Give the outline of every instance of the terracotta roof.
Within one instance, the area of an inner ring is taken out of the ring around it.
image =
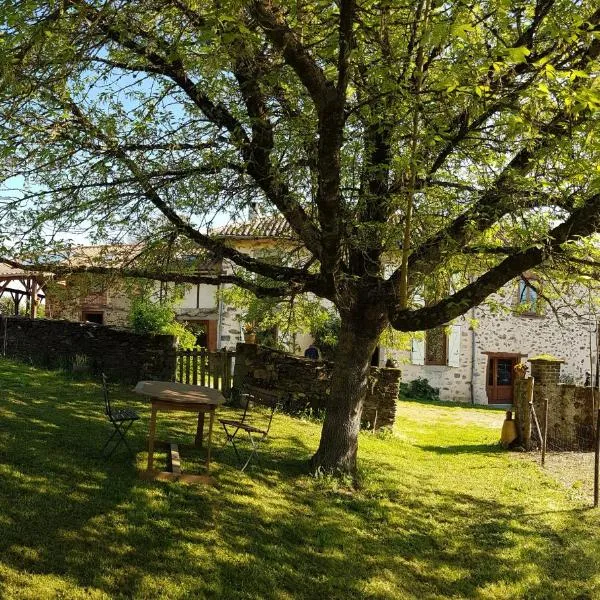
[[[239,223],[231,223],[223,227],[217,231],[217,235],[238,238],[249,238],[253,239],[262,238],[284,238],[291,239],[295,237],[289,225],[282,215],[277,216],[262,216],[255,218],[250,221]]]
[[[4,263],[0,263],[0,279],[25,278],[31,277],[37,275],[41,274],[36,272],[15,268],[10,266]]]
[[[136,257],[143,252],[143,244],[115,244],[113,245],[83,246],[74,247],[69,257],[65,257],[62,264],[74,266],[98,266],[119,268],[128,266],[135,267],[143,267],[144,260],[142,257],[142,263],[136,263]],[[194,273],[207,272],[212,273],[221,271],[222,265],[222,260],[214,257],[203,251],[199,253],[183,255],[178,258],[186,267],[193,267]],[[171,261],[172,265],[179,260],[176,256]]]
[[[68,255],[55,258],[56,262],[72,266],[90,266],[94,265],[103,266],[121,266],[139,254],[142,249],[142,245],[130,244],[112,244],[110,245],[102,245],[74,246]]]

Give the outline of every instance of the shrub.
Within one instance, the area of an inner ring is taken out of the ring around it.
[[[314,342],[321,352],[323,358],[329,360],[333,359],[338,342],[341,320],[337,313],[330,311],[326,317],[313,332]]]
[[[196,338],[192,332],[185,328],[185,326],[175,320],[175,313],[173,309],[170,305],[156,303],[146,298],[138,298],[133,301],[129,315],[129,319],[132,329],[137,333],[143,334],[152,333],[172,335],[178,338],[179,347],[183,349],[190,349],[194,347],[196,343]]]
[[[413,399],[428,400],[439,400],[439,389],[431,386],[426,378],[420,377],[409,382],[402,382],[400,385],[400,394],[404,397]]]

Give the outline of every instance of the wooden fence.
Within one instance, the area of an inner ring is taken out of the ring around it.
[[[192,350],[180,350],[176,352],[177,362],[175,380],[182,383],[205,386],[221,390],[224,395],[228,395],[232,388],[235,351],[223,350],[210,352],[205,348],[196,348]]]

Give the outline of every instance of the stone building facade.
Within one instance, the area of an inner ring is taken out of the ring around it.
[[[481,305],[471,310],[445,331],[446,356],[441,356],[443,364],[428,364],[426,350],[428,334],[413,338],[411,351],[401,352],[389,351],[386,355],[395,357],[403,373],[403,381],[410,381],[419,377],[428,379],[430,385],[439,389],[441,399],[479,404],[512,405],[514,394],[513,368],[515,364],[536,356],[548,354],[564,359],[561,375],[564,381],[583,385],[587,372],[595,372],[597,361],[596,337],[598,333],[595,314],[575,316],[571,310],[562,310],[558,316],[548,307],[539,307],[536,311],[522,310],[520,292],[522,288],[519,281],[512,281],[491,298],[489,305]]]
[[[131,306],[131,296],[126,288],[117,281],[111,281],[109,285],[99,281],[85,285],[85,290],[81,283],[81,278],[75,278],[62,282],[51,283],[47,289],[45,313],[48,318],[66,320],[76,322],[88,322],[107,325],[113,327],[126,327],[128,323],[128,317]],[[81,293],[76,292],[82,289]]]

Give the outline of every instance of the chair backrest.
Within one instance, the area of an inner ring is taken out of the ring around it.
[[[240,399],[244,412],[242,418],[242,422],[256,422],[259,417],[258,411],[254,410],[256,406],[266,409],[266,415],[262,414],[262,420],[267,422],[262,426],[268,434],[271,424],[278,405],[281,401],[279,394],[270,390],[253,386],[247,385],[241,390]]]
[[[112,419],[112,412],[109,394],[107,377],[106,377],[105,373],[101,373],[103,392],[105,407],[105,412],[108,417]]]

